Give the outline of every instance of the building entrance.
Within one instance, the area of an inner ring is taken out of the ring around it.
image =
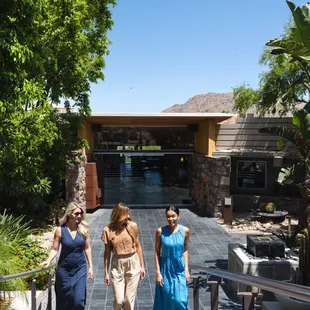
[[[134,153],[104,154],[95,154],[99,187],[102,189],[103,194],[101,200],[101,205],[114,205],[120,201],[132,206],[139,205],[151,206],[172,204],[179,205],[190,204],[190,185],[191,163],[191,154],[168,154],[162,153],[138,154]]]

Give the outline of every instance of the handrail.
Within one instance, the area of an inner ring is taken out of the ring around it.
[[[275,293],[283,294],[303,301],[310,302],[310,287],[303,286],[284,282],[258,276],[253,276],[245,274],[235,272],[231,272],[223,270],[210,268],[194,264],[189,264],[189,269],[194,270],[215,276],[220,278],[224,278],[230,280],[240,283],[253,286]]]
[[[57,265],[54,263],[44,268],[36,269],[16,274],[8,275],[4,276],[0,276],[0,282],[24,277],[30,275],[43,272],[44,271],[48,270],[55,267]],[[36,310],[37,308],[36,286],[36,280],[33,279],[31,283],[31,308],[32,310]],[[52,294],[51,290],[52,284],[52,276],[50,272],[48,275],[48,284],[47,291],[48,289],[47,304],[47,308],[45,309],[52,310]]]
[[[36,269],[29,271],[24,272],[10,275],[2,276],[0,276],[0,281],[5,281],[13,279],[15,279],[23,277],[37,273],[50,269],[57,266],[56,265],[55,263],[44,268]]]

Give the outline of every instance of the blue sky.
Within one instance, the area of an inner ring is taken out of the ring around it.
[[[106,56],[105,80],[92,85],[90,99],[92,112],[159,112],[175,104],[182,104],[195,95],[211,92],[231,92],[233,88],[245,82],[254,87],[258,84],[259,75],[264,69],[257,62],[266,42],[282,34],[284,25],[291,15],[285,0],[119,0],[117,6],[112,9],[114,25],[109,37],[113,43],[110,47],[110,55]],[[295,0],[295,4],[302,5],[307,1]]]

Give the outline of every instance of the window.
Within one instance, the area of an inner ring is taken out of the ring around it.
[[[156,151],[161,150],[178,149],[195,150],[195,133],[188,130],[188,127],[108,127],[102,126],[100,131],[94,131],[94,148],[104,150],[116,150],[120,151],[124,150],[128,151],[151,150]]]
[[[237,186],[238,188],[247,189],[266,189],[266,162],[264,161],[243,161],[239,160],[241,161],[237,161]]]

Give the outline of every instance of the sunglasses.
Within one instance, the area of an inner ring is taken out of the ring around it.
[[[83,213],[84,212],[74,212],[76,213],[72,213],[72,215],[77,216],[81,215],[82,217]]]

